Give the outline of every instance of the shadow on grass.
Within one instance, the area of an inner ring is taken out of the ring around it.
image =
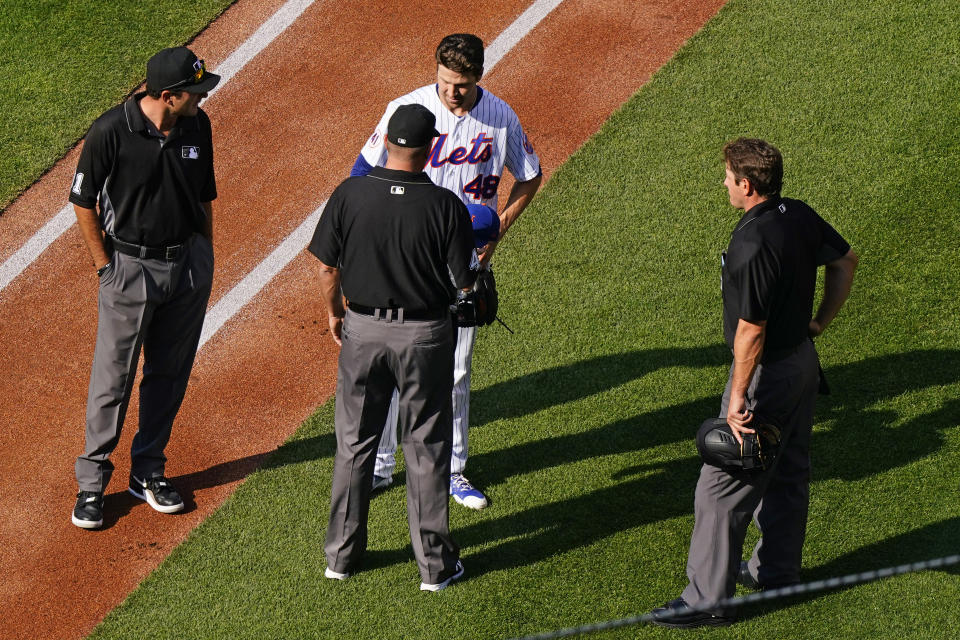
[[[950,400],[937,410],[893,427],[899,416],[898,412],[871,408],[878,402],[913,391],[960,381],[960,351],[918,351],[873,358],[829,369],[827,375],[835,394],[818,399],[817,421],[832,421],[832,429],[816,432],[812,444],[814,479],[834,477],[848,480],[862,478],[917,460],[941,448],[943,440],[941,429],[960,424],[960,400]],[[719,388],[716,395],[660,409],[588,431],[530,442],[470,457],[471,474],[485,485],[496,485],[511,476],[599,456],[623,453],[688,440],[691,454],[695,454],[694,435],[702,420],[719,412]],[[623,364],[627,358],[636,358],[632,377],[638,377],[660,366],[716,366],[714,348],[689,350],[637,352],[587,361],[581,371],[575,364],[503,383],[502,387],[523,400],[526,411],[538,411],[558,401],[565,402],[618,385],[631,379],[623,374],[631,369]],[[571,397],[554,396],[549,402],[529,384],[528,377],[541,381],[567,377],[575,380],[588,379]],[[593,379],[600,371],[614,370],[614,380],[604,384]]]
[[[455,531],[455,536],[467,552],[471,573],[477,574],[531,564],[586,546],[622,531],[687,514],[692,511],[693,490],[699,471],[697,459],[690,457],[663,463],[633,467],[628,472],[632,478],[609,487],[567,499],[535,507],[491,521],[481,522]],[[505,542],[478,552],[470,552],[471,547],[487,544],[497,538]]]
[[[639,351],[605,356],[535,373],[489,387],[473,394],[473,404],[480,416],[478,424],[502,418],[518,417],[555,405],[587,397],[622,384],[660,368],[675,366],[719,366],[729,359],[729,352],[723,344],[704,347]],[[173,480],[185,490],[185,500],[196,490],[229,483],[242,479],[258,468],[266,470],[334,456],[336,449],[335,435],[330,432],[285,443],[273,452],[266,452],[219,464],[199,472],[182,475]],[[631,421],[610,428],[611,438],[618,440],[622,430],[636,430]],[[683,418],[692,418],[707,409],[696,403]],[[593,433],[577,436],[571,446],[582,440],[584,446],[597,435]],[[653,446],[653,442],[641,443],[638,448]],[[674,416],[669,419],[680,420],[682,416]]]
[[[801,577],[804,582],[816,581],[945,557],[960,552],[960,516],[926,525],[919,528],[855,550],[841,556],[830,562],[808,570],[804,570]],[[859,585],[848,585],[843,587],[784,598],[743,609],[740,613],[741,621],[761,616],[767,613],[810,601],[832,592],[850,589]],[[960,564],[933,570],[960,576]]]
[[[929,388],[953,384],[960,381],[960,350],[921,350],[872,358],[828,369],[827,374],[834,395],[819,398],[816,418],[819,422],[833,421],[830,430],[816,432],[812,446],[814,480],[825,478],[858,479],[913,462],[940,449],[944,439],[942,430],[960,425],[960,400],[951,399],[934,411],[920,415],[898,425],[899,413],[891,409],[876,409],[875,404],[904,394]]]
[[[528,442],[471,457],[471,475],[483,486],[501,484],[506,478],[595,457],[636,451],[668,443],[689,441],[689,457],[624,469],[613,477],[620,482],[612,486],[456,530],[456,536],[467,551],[473,574],[531,564],[590,544],[624,530],[691,513],[699,466],[692,437],[703,418],[718,413],[720,388],[715,395],[667,407],[587,431]],[[960,350],[927,350],[877,357],[827,369],[834,395],[821,400],[817,420],[830,421],[831,429],[816,432],[812,446],[815,477],[863,478],[919,459],[942,448],[942,429],[960,424],[960,400],[950,400],[936,410],[895,426],[897,412],[872,408],[879,402],[913,391],[960,381]],[[483,389],[473,395],[478,424],[498,419],[520,417],[552,406],[585,398],[668,366],[714,367],[728,364],[730,356],[723,344],[705,347],[638,351],[601,357],[530,374]],[[326,433],[286,443],[273,453],[251,456],[179,478],[188,487],[198,488],[240,479],[260,464],[265,471],[334,455],[335,434]],[[368,560],[371,566],[383,566],[407,559],[406,550],[383,551]],[[500,540],[504,542],[470,555],[469,548]]]
[[[719,397],[679,404],[585,432],[520,444],[471,458],[471,476],[482,483],[496,484],[508,477],[599,456],[623,453],[671,442],[690,440],[691,457],[627,469],[615,477],[643,476],[603,489],[470,526],[456,533],[465,548],[503,539],[503,543],[469,556],[478,572],[530,564],[595,542],[621,531],[692,512],[694,487],[700,466],[691,437],[702,419],[719,411]],[[913,462],[938,451],[944,443],[943,430],[960,424],[960,400],[951,399],[933,411],[894,426],[899,413],[874,409],[874,404],[910,392],[960,381],[960,350],[927,350],[872,358],[830,369],[827,374],[835,394],[822,399],[817,419],[833,421],[832,429],[816,432],[812,444],[815,478],[833,477],[849,480],[867,477]],[[513,381],[518,398],[524,398],[527,411],[548,405],[523,379]],[[582,373],[574,365],[552,374],[577,379],[606,370],[597,360],[587,362]],[[637,363],[634,374],[651,370],[645,363]],[[596,391],[613,385],[593,382]],[[613,378],[622,383],[625,366]],[[708,364],[715,363],[695,356],[692,361]],[[688,362],[679,351],[676,363]]]
[[[582,399],[616,387],[660,369],[679,366],[694,367],[714,367],[729,364],[731,360],[730,351],[723,343],[698,347],[640,350],[608,355],[555,367],[498,383],[472,393],[471,398],[471,428],[500,419],[515,418],[534,413],[550,407]]]
[[[911,563],[943,557],[960,553],[960,516],[930,524],[861,548],[843,555],[830,562],[804,571],[802,578],[806,581],[821,580],[833,577]],[[960,575],[960,565],[954,565],[940,570],[955,575]]]

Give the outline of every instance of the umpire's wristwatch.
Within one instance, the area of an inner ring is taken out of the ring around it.
[[[102,277],[102,276],[108,268],[110,265],[109,261],[108,263],[107,263],[103,266],[97,269],[97,274],[98,278]]]

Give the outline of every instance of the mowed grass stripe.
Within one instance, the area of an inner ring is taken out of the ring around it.
[[[68,151],[86,132],[93,120],[108,108],[120,102],[129,91],[144,80],[146,60],[159,49],[184,43],[219,15],[234,0],[166,0],[162,2],[101,2],[94,0],[13,0],[5,2],[0,17],[0,147],[0,211]]]
[[[403,481],[372,501],[367,569],[343,584],[321,578],[334,441],[332,401],[324,406],[92,634],[97,638],[262,638],[267,637],[500,638],[640,613],[677,595],[682,588],[698,466],[692,436],[701,419],[716,412],[730,356],[720,341],[719,255],[738,216],[726,203],[720,154],[722,142],[742,134],[769,137],[786,155],[786,195],[808,200],[849,239],[863,258],[851,301],[818,345],[834,394],[821,400],[813,443],[814,475],[804,577],[817,579],[954,553],[960,529],[957,479],[960,475],[960,290],[955,168],[958,164],[958,76],[943,71],[944,61],[954,60],[960,28],[960,6],[943,0],[906,8],[896,1],[733,1],[560,169],[497,254],[503,317],[517,332],[514,336],[493,326],[482,331],[476,354],[469,477],[488,490],[494,504],[483,513],[451,508],[452,528],[463,547],[468,579],[439,594],[420,594],[406,526]],[[730,629],[688,633],[691,638],[942,638],[960,629],[960,575],[936,570],[750,610]],[[647,627],[609,632],[604,638],[669,638],[676,633]]]

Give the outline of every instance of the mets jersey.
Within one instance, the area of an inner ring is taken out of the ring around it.
[[[541,174],[539,158],[530,144],[514,111],[502,100],[478,86],[476,102],[468,113],[457,117],[444,105],[437,92],[437,84],[430,84],[392,101],[388,106],[377,128],[361,151],[350,175],[365,175],[371,168],[385,163],[387,154],[384,142],[388,121],[398,106],[417,103],[428,108],[436,117],[436,129],[440,134],[434,141],[426,166],[425,171],[434,183],[455,192],[465,204],[484,204],[497,211],[498,187],[505,166],[520,183],[530,180]]]

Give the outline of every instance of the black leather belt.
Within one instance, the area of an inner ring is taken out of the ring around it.
[[[400,321],[411,320],[415,321],[420,320],[439,320],[452,315],[449,306],[430,309],[410,310],[399,308],[381,308],[369,307],[351,302],[347,307],[355,313],[387,319],[388,318]]]
[[[143,259],[160,259],[169,261],[175,260],[185,253],[187,247],[186,243],[162,247],[149,247],[125,242],[109,236],[107,240],[112,247],[117,251],[126,255]]]

